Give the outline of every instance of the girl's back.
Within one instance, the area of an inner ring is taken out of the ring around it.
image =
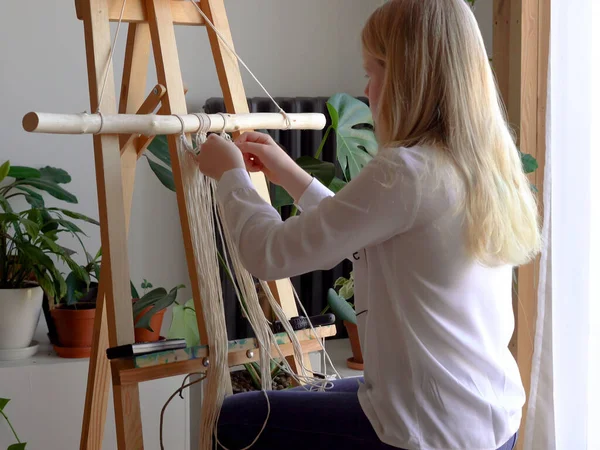
[[[412,223],[393,237],[361,251],[354,260],[356,306],[365,360],[365,384],[358,390],[361,404],[382,441],[401,448],[440,449],[496,449],[510,438],[518,426],[525,397],[517,366],[507,347],[513,331],[511,285],[512,270],[510,266],[484,267],[468,255],[463,212],[459,208],[465,190],[452,164],[436,149],[419,146],[409,149],[384,150],[377,158],[396,167],[401,159],[409,168],[402,181],[389,188],[405,198],[409,192],[413,193],[415,206]],[[374,196],[382,196],[381,192],[370,192]]]

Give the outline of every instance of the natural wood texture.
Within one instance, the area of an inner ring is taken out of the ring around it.
[[[207,356],[209,351],[205,345],[178,350],[174,350],[136,357],[129,361],[115,361],[113,364],[119,367],[115,372],[119,374],[119,384],[135,383],[184,374],[206,371],[206,369],[202,364],[202,359]],[[254,338],[229,342],[229,349],[228,362],[231,367],[258,360],[259,356],[258,346]],[[297,334],[305,354],[321,350],[321,345],[319,341],[310,330],[301,330]],[[293,348],[287,335],[283,333],[277,336],[277,342],[284,356],[293,355]],[[319,338],[336,335],[336,326],[316,327],[317,334]],[[248,358],[247,350],[256,350],[253,357]],[[273,345],[271,351],[276,355],[276,349]]]
[[[139,398],[139,390],[137,382],[125,386],[113,383],[113,395],[115,400],[115,404],[119,404],[121,410],[116,414],[118,448],[129,450],[140,450],[144,449],[141,416],[141,408]],[[125,431],[123,436],[119,436],[119,431],[122,426]]]
[[[138,115],[135,111],[131,114],[103,115],[81,113],[71,114],[32,112],[25,115],[23,119],[23,128],[29,132],[59,134],[142,134],[147,136],[176,134],[181,134],[181,123],[177,117],[171,115],[157,114],[150,114]],[[225,131],[234,134],[242,130],[250,130],[255,128],[270,129],[286,129],[287,125],[283,115],[278,113],[267,113],[225,114],[225,118],[219,114],[200,114],[210,121],[210,128],[206,131],[215,132]],[[290,121],[290,129],[306,129],[320,130],[324,128],[326,121],[325,115],[318,113],[287,114]],[[190,133],[195,132],[200,128],[201,122],[195,114],[183,114],[178,116],[184,121],[184,133]]]
[[[111,345],[120,345],[133,341],[133,318],[130,300],[129,273],[121,167],[119,142],[117,136],[103,135],[95,135],[94,141],[99,211],[103,256],[102,265],[107,266],[105,290],[107,301],[107,309],[109,320],[109,339]],[[110,51],[110,31],[105,14],[106,10],[102,0],[90,0],[91,11],[84,23],[87,50],[91,105],[92,110],[96,110],[105,72],[106,58]],[[108,74],[100,110],[107,114],[116,114],[115,90],[112,68]],[[115,323],[110,323],[113,317]]]
[[[106,311],[109,345],[114,346],[134,342],[133,317],[130,297],[126,226],[119,140],[117,136],[97,135],[94,139],[94,148],[101,236],[101,243],[103,251],[102,266],[102,290]],[[107,72],[106,65],[111,43],[109,23],[106,14],[106,0],[89,0],[83,9],[83,14],[91,111],[99,110],[108,114],[116,113],[115,90],[112,65]],[[121,397],[114,396],[118,448],[126,448],[127,442],[142,441],[141,431],[134,424],[139,423],[141,428],[141,416],[138,410],[127,409],[130,402],[139,404],[139,391],[137,385],[132,385],[127,392],[126,403],[121,402]],[[91,410],[89,416],[104,416],[105,403],[100,392],[92,392],[89,397]],[[92,385],[92,390],[101,388],[106,376],[105,363],[97,364],[103,345],[98,345],[94,353],[96,360],[98,380],[88,380]],[[99,344],[104,344],[101,330],[97,338]],[[102,446],[88,441],[87,446]],[[93,438],[98,439],[100,435],[94,434]],[[99,326],[102,326],[102,313]],[[100,400],[93,403],[95,397]]]
[[[135,161],[137,161],[147,146],[142,148],[140,141],[141,136],[136,133],[127,137],[127,135],[120,135],[121,147],[121,155],[132,153],[131,158],[135,157]],[[144,102],[139,108],[136,113],[138,115],[144,115],[152,113],[160,103],[162,97],[166,92],[166,88],[160,85],[156,85]]]
[[[108,346],[108,328],[103,289],[103,281],[106,277],[101,274],[96,309],[96,317],[94,325],[94,336],[91,355],[80,445],[80,449],[101,449],[103,440],[110,379],[109,363],[105,353]],[[138,108],[143,109],[145,102],[139,106],[142,101],[149,58],[150,40],[148,25],[131,25],[128,32],[128,36],[123,74],[119,109],[119,113],[128,113]],[[125,222],[125,228],[129,229],[136,163],[137,159],[135,149],[126,136],[121,136],[121,168],[123,187]],[[136,78],[141,84],[132,83]],[[102,264],[101,272],[105,270]]]
[[[162,105],[165,114],[177,114],[182,115],[187,113],[183,81],[181,76],[179,60],[171,14],[169,0],[147,0],[147,8],[150,19],[150,25],[158,82],[167,87],[167,95],[163,98]],[[175,184],[180,220],[182,228],[188,272],[191,284],[201,343],[206,344],[208,340],[204,320],[203,306],[199,287],[198,274],[190,230],[190,225],[186,205],[179,158],[177,152],[177,136],[169,134],[168,139],[172,168]]]
[[[138,159],[142,156],[143,153],[148,147],[155,137],[155,136],[140,135],[137,140],[136,144]],[[165,114],[163,107],[161,107],[158,112],[158,115]],[[184,96],[188,91],[184,83]]]
[[[172,0],[170,3],[174,24],[179,25],[204,25],[204,21],[194,5],[187,0]],[[143,0],[127,0],[123,14],[122,22],[141,23],[148,21],[146,6]],[[120,16],[123,0],[108,0],[108,5],[109,9],[108,16],[110,21],[114,22],[118,21]],[[75,0],[76,12],[78,19],[83,20],[83,11],[85,0]]]
[[[105,352],[108,347],[108,333],[107,320],[103,287],[103,282],[101,281],[98,288],[92,345],[88,375],[80,445],[80,450],[101,450],[104,433],[104,427],[106,419],[110,378],[110,369],[108,360]],[[100,280],[105,279],[101,274]]]
[[[238,62],[235,56],[221,41],[211,27],[206,26],[215,64],[224,99],[225,106],[228,113],[247,113],[249,109]],[[235,50],[225,7],[223,0],[207,0],[202,3],[203,12],[225,40],[231,49]],[[298,315],[292,283],[289,279],[272,281],[268,284],[275,298],[288,318],[294,317]],[[266,180],[261,172],[251,174],[252,181],[257,191],[266,201],[270,202],[270,195]],[[300,363],[291,355],[288,359],[289,364],[296,373],[300,373]],[[311,370],[310,362],[307,357],[304,362],[304,366],[307,370]],[[234,133],[235,138],[239,133]]]
[[[550,25],[550,0],[494,0],[494,48],[493,63],[502,95],[507,106],[509,122],[515,131],[519,148],[525,153],[529,153],[537,159],[539,166],[535,173],[530,174],[530,180],[538,189],[538,202],[540,206],[540,217],[544,217],[542,201],[545,158],[546,106]],[[537,292],[539,265],[539,257],[533,263],[520,267],[517,272],[517,286],[514,298],[515,319],[515,331],[510,347],[517,361],[526,392],[529,392],[537,308]],[[524,434],[525,421],[523,418],[520,435]],[[521,450],[523,443],[523,438],[517,444],[517,449]],[[523,410],[525,418],[527,403]]]

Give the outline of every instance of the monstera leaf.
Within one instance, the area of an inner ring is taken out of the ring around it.
[[[332,128],[336,131],[337,151],[337,158],[347,179],[353,179],[361,170],[377,153],[377,144],[373,130],[373,120],[369,107],[363,102],[347,94],[341,93],[333,96],[327,101],[327,106],[332,122]]]

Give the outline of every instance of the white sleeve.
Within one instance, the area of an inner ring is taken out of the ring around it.
[[[313,177],[311,182],[301,197],[298,201],[296,205],[300,211],[306,211],[311,208],[317,206],[322,200],[326,198],[334,195],[334,193],[326,187],[317,179]]]
[[[384,241],[411,228],[414,222],[418,206],[419,190],[414,170],[401,158],[392,159],[376,157],[350,182],[337,194],[324,198],[314,207],[309,208],[300,214],[283,221],[278,212],[257,193],[245,169],[236,169],[226,172],[219,182],[217,190],[218,201],[223,205],[225,221],[238,248],[244,265],[248,271],[258,278],[266,281],[290,277],[317,270],[327,270],[334,267],[349,255],[364,248]]]

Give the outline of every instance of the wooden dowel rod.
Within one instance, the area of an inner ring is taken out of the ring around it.
[[[137,114],[89,114],[85,113],[71,114],[31,112],[24,116],[22,123],[25,130],[29,132],[57,134],[136,134],[148,136],[161,135],[180,134],[182,126],[180,121],[175,115]],[[225,131],[229,133],[238,131],[258,129],[286,129],[287,125],[283,114],[273,113],[224,114],[226,121],[221,114],[202,114],[210,120],[209,132],[220,132],[225,127]],[[287,114],[290,121],[290,129],[299,129],[320,130],[325,127],[326,119],[324,115],[319,113],[304,113],[300,114]],[[179,115],[184,122],[184,133],[195,133],[200,127],[200,119],[194,114]]]

